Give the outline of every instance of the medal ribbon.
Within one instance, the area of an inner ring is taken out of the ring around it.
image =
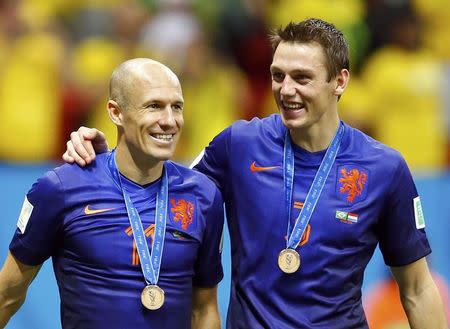
[[[287,248],[296,249],[309,222],[318,200],[321,194],[327,178],[330,172],[336,158],[344,132],[344,124],[341,122],[335,135],[329,146],[311,185],[300,213],[296,219],[292,232],[290,234],[290,223],[292,203],[293,186],[294,176],[294,154],[288,129],[286,132],[285,137],[283,161],[283,176],[286,207],[287,205],[288,223],[287,233],[288,239],[287,244]]]
[[[123,187],[121,176],[115,161],[115,150],[111,154],[108,165],[111,172],[115,180],[122,192],[126,206],[128,216],[132,230],[133,236],[135,240],[143,274],[147,285],[153,284],[156,285],[159,277],[166,228],[168,197],[168,181],[166,169],[163,167],[163,173],[156,199],[155,230],[151,254],[150,254],[140,216],[129,195]]]

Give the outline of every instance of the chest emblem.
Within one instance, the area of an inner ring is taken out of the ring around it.
[[[365,199],[366,194],[368,175],[367,171],[362,168],[351,167],[350,169],[343,166],[338,169],[339,171],[339,177],[338,181],[339,185],[339,193],[345,197],[347,201],[351,203]]]
[[[170,200],[171,207],[170,211],[173,215],[173,219],[176,223],[180,224],[182,229],[187,230],[192,223],[193,225],[194,219],[194,214],[195,208],[193,202],[187,201],[184,199],[180,199],[176,200],[172,197]]]
[[[87,205],[84,209],[84,214],[87,215],[92,215],[101,213],[110,211],[114,209],[115,208],[110,208],[96,209],[92,209],[90,205]]]
[[[279,168],[278,166],[258,166],[256,163],[256,161],[253,161],[250,166],[250,171],[253,172],[258,172],[271,170]]]
[[[354,213],[351,213],[343,211],[336,211],[336,213],[335,217],[342,222],[348,224],[353,224],[358,222],[359,215]]]

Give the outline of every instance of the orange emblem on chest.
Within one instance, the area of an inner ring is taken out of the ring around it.
[[[341,185],[340,190],[339,188],[340,193],[347,194],[347,201],[352,202],[354,201],[356,197],[360,196],[364,190],[365,185],[367,180],[367,174],[361,170],[361,172],[357,169],[351,169],[349,172],[344,168],[340,170],[341,178],[339,178],[339,182]]]
[[[183,199],[178,200],[172,199],[170,201],[172,207],[170,211],[175,214],[173,218],[175,222],[181,222],[181,227],[183,230],[187,230],[189,226],[190,225],[191,225],[193,221],[194,211],[194,203],[190,202]]]

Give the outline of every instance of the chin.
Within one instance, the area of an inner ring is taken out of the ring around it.
[[[305,120],[297,119],[287,119],[281,114],[282,121],[284,125],[285,126],[289,129],[295,129],[302,128],[306,127],[307,124]]]
[[[174,150],[160,150],[162,151],[151,152],[149,155],[154,158],[160,161],[171,160],[174,154]]]
[[[170,160],[172,158],[173,154],[149,154],[150,157],[157,160],[158,161],[163,161]]]

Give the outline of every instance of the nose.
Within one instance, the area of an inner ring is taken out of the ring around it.
[[[165,127],[172,127],[176,126],[176,122],[173,110],[170,105],[169,105],[164,108],[165,109],[161,112],[161,116],[159,122],[160,126]]]
[[[284,96],[291,96],[295,95],[296,90],[295,87],[295,81],[292,79],[287,75],[286,75],[282,83],[280,93]]]

